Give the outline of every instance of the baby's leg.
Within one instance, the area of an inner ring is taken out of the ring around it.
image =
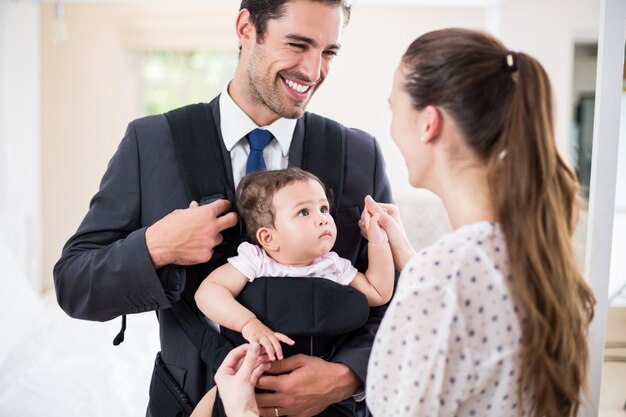
[[[193,411],[190,417],[211,417],[217,391],[217,387],[215,386],[205,394]]]

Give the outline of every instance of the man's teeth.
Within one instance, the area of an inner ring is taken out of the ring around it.
[[[290,87],[294,90],[299,93],[302,93],[306,91],[309,87],[309,86],[302,85],[297,83],[290,80],[286,80],[285,78],[285,81],[288,85]]]

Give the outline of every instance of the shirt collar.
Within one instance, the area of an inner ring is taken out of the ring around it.
[[[228,92],[228,83],[223,90],[219,98],[220,114],[220,128],[226,149],[230,152],[234,146],[252,130],[260,127],[255,124],[250,118],[233,100]],[[268,126],[262,126],[262,128],[269,130],[280,144],[283,156],[288,155],[296,124],[298,119],[279,118]]]

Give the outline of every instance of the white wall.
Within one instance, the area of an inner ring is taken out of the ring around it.
[[[7,63],[9,58],[8,49],[8,34],[7,25],[9,4],[6,2],[0,2],[0,92],[7,92],[8,84],[8,67]],[[9,98],[8,94],[0,94],[0,196],[5,194],[7,183],[8,171],[6,166],[7,152],[7,142],[6,122],[9,105]],[[7,201],[5,198],[0,198],[0,230],[3,230],[2,226],[4,223]]]
[[[576,42],[586,41],[597,42],[600,11],[600,0],[594,0],[504,0],[500,9],[500,37],[506,45],[515,50],[529,53],[539,60],[545,68],[551,80],[555,93],[556,113],[555,118],[557,139],[559,148],[569,162],[573,161],[569,145],[574,97],[573,89],[574,47]]]
[[[613,236],[611,254],[611,261],[610,278],[608,286],[608,291],[609,297],[613,297],[613,305],[619,305],[626,306],[626,257],[623,256],[624,248],[626,248],[626,92],[622,92],[621,110],[616,182],[615,203],[615,211],[613,229]]]
[[[18,2],[0,1],[0,231],[10,243],[10,250],[32,285],[37,289],[41,288],[41,227],[39,111],[39,5],[29,2]]]
[[[616,189],[615,202],[616,212],[626,215],[626,90],[622,92],[621,106],[620,129],[619,140],[618,159],[616,183]],[[626,234],[626,229],[624,229],[624,233]]]

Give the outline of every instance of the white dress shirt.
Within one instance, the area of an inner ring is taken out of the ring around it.
[[[219,97],[220,113],[220,127],[225,147],[230,153],[235,188],[239,184],[240,180],[246,173],[246,166],[250,148],[249,144],[245,137],[251,131],[257,128],[269,130],[275,138],[264,149],[263,156],[268,170],[282,169],[288,166],[289,150],[297,120],[293,119],[280,118],[268,126],[257,126],[250,118],[233,100],[229,94],[227,84]]]

